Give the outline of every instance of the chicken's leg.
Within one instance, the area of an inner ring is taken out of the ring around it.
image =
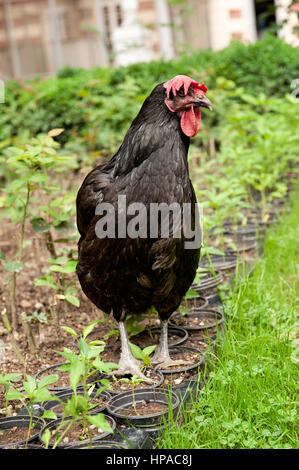
[[[155,368],[158,369],[163,369],[171,366],[180,365],[189,365],[190,363],[186,361],[180,359],[176,360],[171,359],[169,352],[168,343],[168,320],[161,320],[161,331],[160,342],[151,361],[153,364],[157,364]]]
[[[113,375],[122,376],[128,374],[132,375],[136,375],[147,383],[153,385],[154,381],[145,376],[141,371],[141,362],[136,359],[133,355],[130,348],[128,337],[125,324],[122,320],[119,323],[119,328],[121,340],[121,355],[119,363],[120,368],[113,372]]]

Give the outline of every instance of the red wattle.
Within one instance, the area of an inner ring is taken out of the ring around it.
[[[194,105],[192,107],[185,111],[182,116],[181,121],[181,126],[182,130],[186,136],[190,137],[194,137],[198,132],[200,128],[201,120],[201,113],[199,108],[194,109]]]

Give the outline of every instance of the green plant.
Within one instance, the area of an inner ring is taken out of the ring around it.
[[[135,396],[134,392],[135,386],[144,381],[136,375],[134,375],[130,378],[132,379],[125,378],[119,379],[121,382],[125,382],[130,384],[131,385],[132,393],[133,407],[136,414],[138,416],[139,414],[136,407],[136,403]]]
[[[54,448],[60,443],[74,422],[79,420],[82,422],[88,436],[91,445],[91,440],[90,425],[94,425],[106,431],[112,432],[111,426],[106,420],[103,414],[91,415],[90,412],[94,406],[90,401],[90,394],[94,387],[94,383],[93,376],[105,373],[109,374],[113,369],[118,368],[117,364],[103,362],[100,357],[100,353],[104,350],[104,342],[99,340],[88,342],[86,340],[88,336],[94,329],[98,321],[94,321],[85,328],[80,336],[72,328],[65,326],[61,327],[75,338],[79,349],[78,354],[67,348],[57,352],[67,360],[67,363],[58,369],[69,372],[69,380],[73,393],[70,399],[66,402],[60,401],[63,408],[63,418],[57,430]],[[97,395],[109,387],[109,380],[96,377],[96,381],[102,384],[97,391]],[[84,390],[82,395],[77,393],[77,388],[80,382]],[[44,442],[48,445],[50,437],[48,432],[43,438]]]
[[[47,186],[50,176],[49,172],[54,169],[59,172],[59,165],[64,164],[69,161],[69,157],[57,154],[58,143],[54,141],[53,137],[59,134],[62,130],[51,130],[47,135],[39,136],[33,140],[28,144],[17,147],[9,147],[5,152],[7,157],[5,164],[13,176],[12,180],[5,185],[4,194],[0,201],[0,206],[4,208],[4,216],[9,218],[14,223],[20,223],[20,231],[17,251],[12,261],[2,257],[4,269],[10,273],[8,279],[10,283],[10,303],[12,327],[16,330],[18,321],[15,302],[17,277],[19,273],[24,267],[23,255],[25,240],[25,225],[28,217],[30,217],[32,196],[34,192],[43,191],[47,192]]]
[[[147,366],[151,366],[151,361],[149,356],[150,356],[155,349],[157,345],[153,345],[143,348],[145,349],[142,349],[138,346],[136,344],[130,343],[130,346],[133,356],[143,362],[145,367]]]
[[[37,384],[36,380],[31,376],[26,373],[26,380],[22,383],[24,391],[20,391],[19,389],[15,389],[11,386],[7,388],[5,397],[7,401],[12,400],[19,400],[26,409],[30,418],[26,440],[26,446],[27,446],[30,435],[31,430],[33,426],[34,404],[37,403],[52,400],[53,396],[47,388],[50,385],[57,381],[58,377],[55,373],[42,378]],[[53,417],[51,413],[47,412],[42,416],[49,417]]]
[[[13,382],[17,382],[21,379],[22,375],[23,374],[15,373],[10,373],[6,374],[0,374],[0,384],[2,384],[4,389],[5,399],[5,411],[7,415],[7,410],[8,402],[7,393],[12,386]]]

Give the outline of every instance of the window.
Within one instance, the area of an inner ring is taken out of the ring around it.
[[[241,18],[242,16],[242,11],[239,9],[233,9],[229,10],[229,17],[232,19]]]

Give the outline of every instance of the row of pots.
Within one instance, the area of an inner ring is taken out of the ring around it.
[[[174,418],[179,410],[180,400],[178,394],[172,390],[171,399],[164,389],[156,388],[150,388],[142,390],[136,390],[132,399],[132,392],[125,392],[111,398],[107,407],[107,413],[103,415],[111,427],[111,431],[102,431],[97,429],[94,436],[91,440],[93,447],[119,447],[119,444],[110,440],[118,426],[122,426],[146,429],[150,431],[154,431],[163,424],[164,420],[168,418],[169,412]],[[55,443],[55,432],[63,422],[66,426],[70,423],[71,418],[60,418],[46,422],[46,420],[36,416],[32,416],[32,424],[33,431],[28,439],[25,438],[16,442],[8,444],[0,445],[0,448],[20,448],[29,446],[35,443],[36,448],[43,448],[43,436],[46,430],[50,431],[53,437],[49,442],[49,448],[53,447]],[[29,416],[3,418],[0,419],[0,431],[11,430],[18,428],[23,429],[26,435],[30,424],[30,420]],[[90,440],[86,435],[86,438],[71,442],[67,437],[58,444],[57,448],[89,447]],[[154,405],[157,411],[145,414],[137,414],[130,411],[133,407],[141,407],[145,404],[147,406]],[[80,421],[76,421],[73,426],[81,427]]]
[[[134,390],[134,399],[137,405],[144,403],[149,404],[157,401],[164,406],[164,410],[157,413],[149,413],[145,407],[146,414],[136,415],[126,413],[126,409],[132,407],[133,401],[133,395],[131,390],[123,392],[112,390],[102,392],[101,396],[105,397],[104,403],[94,409],[91,413],[96,413],[104,412],[112,428],[127,426],[140,427],[155,430],[168,415],[170,401],[168,395],[168,384],[165,386],[165,375],[171,377],[168,383],[172,383],[172,377],[181,373],[186,374],[188,386],[190,379],[197,380],[198,368],[202,366],[205,360],[204,342],[195,339],[192,344],[197,347],[184,346],[184,342],[191,338],[196,332],[207,331],[222,325],[224,320],[221,312],[200,307],[188,315],[194,318],[200,318],[204,314],[210,316],[211,322],[207,325],[187,326],[188,329],[177,327],[174,322],[170,327],[170,331],[177,333],[177,339],[170,348],[171,354],[190,352],[199,355],[198,360],[191,365],[173,370],[154,371],[158,379],[154,387],[148,387]],[[52,401],[41,403],[39,409],[40,416],[46,410],[52,409],[59,419],[46,421],[33,415],[36,432],[28,440],[28,449],[30,443],[37,440],[41,441],[41,437],[46,429],[54,430],[61,423],[62,415],[54,408],[60,405],[60,401],[54,397]],[[17,416],[0,419],[0,431],[17,426],[26,428],[29,424],[29,416]],[[177,392],[187,385],[183,383],[182,387],[171,387],[171,412],[174,416],[177,411],[180,401]],[[61,400],[66,402],[72,392],[63,386],[61,390],[48,388]],[[107,438],[107,434],[103,433],[100,437],[96,436],[93,440],[95,446],[115,446],[116,443],[111,442],[99,445],[98,441]],[[57,364],[37,373],[35,377],[37,381],[45,373],[52,373],[54,368],[58,369],[61,364]],[[0,445],[0,447],[19,447],[25,444],[23,440],[12,444]],[[179,320],[179,313],[175,313],[172,318],[173,322]],[[58,447],[68,447],[71,443],[62,443]],[[207,302],[201,297],[201,305],[206,306]],[[91,400],[96,393],[96,387],[91,395]],[[83,393],[82,388],[78,387],[78,394]],[[76,447],[79,443],[71,444]],[[85,445],[81,441],[80,447]]]

